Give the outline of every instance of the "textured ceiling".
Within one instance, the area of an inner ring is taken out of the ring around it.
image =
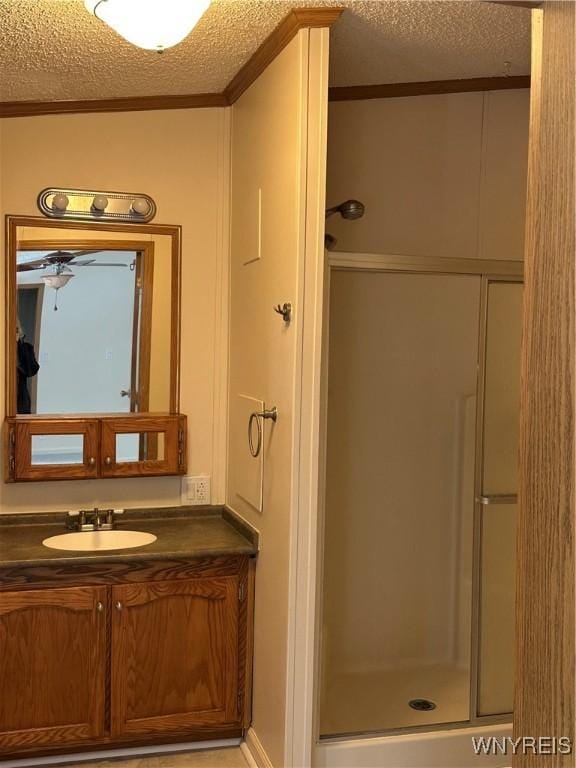
[[[182,44],[161,54],[136,49],[84,10],[83,0],[0,0],[0,101],[72,99],[98,99],[110,97],[221,92],[230,80],[292,7],[344,6],[348,9],[333,29],[331,60],[331,86],[524,74],[529,72],[530,40],[530,11],[469,0],[317,0],[298,2],[287,0],[215,0],[193,32]]]

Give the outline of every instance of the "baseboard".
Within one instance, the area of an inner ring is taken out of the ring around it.
[[[246,733],[245,740],[241,745],[241,749],[251,768],[274,768],[272,763],[257,735],[253,728],[249,728]]]
[[[33,766],[60,766],[64,768],[67,763],[71,763],[76,766],[84,762],[104,761],[110,759],[160,756],[180,752],[188,752],[221,748],[243,746],[238,739],[221,739],[219,740],[202,741],[151,746],[104,750],[45,757],[0,760],[0,768],[29,768]]]

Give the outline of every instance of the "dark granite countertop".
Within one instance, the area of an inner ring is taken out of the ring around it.
[[[258,550],[258,536],[256,531],[225,507],[194,507],[182,507],[126,510],[118,519],[116,528],[148,532],[157,536],[157,540],[148,545],[132,549],[80,552],[56,550],[43,546],[42,541],[48,537],[67,532],[67,513],[49,513],[6,515],[0,517],[0,568],[4,567],[63,564],[81,561],[88,562],[126,562],[135,560],[176,559],[225,555],[255,555]]]

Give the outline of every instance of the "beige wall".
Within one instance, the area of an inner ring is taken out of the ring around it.
[[[320,31],[302,30],[233,107],[232,138],[230,378],[229,396],[230,420],[227,502],[261,532],[262,549],[259,557],[256,583],[253,730],[274,766],[290,764],[290,668],[289,607],[291,592],[291,569],[298,508],[296,477],[299,410],[303,308],[303,282],[307,205],[306,184],[315,184],[314,171],[307,175],[308,125],[316,125],[326,99],[318,87],[326,63],[311,55],[310,35]],[[252,473],[256,461],[248,451],[246,403],[239,396],[262,400],[268,407],[277,406],[279,414],[276,426],[266,422],[263,449],[262,505],[251,506],[240,493],[246,486],[243,473]],[[291,301],[295,311],[289,326],[273,311],[273,304]],[[314,86],[309,97],[307,87],[309,80]],[[316,165],[324,167],[323,157]]]
[[[159,205],[155,223],[183,225],[181,409],[189,418],[189,473],[213,475],[214,501],[223,501],[224,466],[221,427],[224,402],[218,400],[225,382],[223,318],[226,314],[225,273],[228,189],[229,115],[225,108],[110,114],[55,116],[5,120],[0,123],[0,207],[1,214],[39,215],[35,202],[40,189],[51,186],[105,189],[149,193]],[[149,504],[167,505],[180,502],[180,478],[139,479],[0,485],[0,512],[51,510],[98,504],[135,506]],[[1,370],[0,410],[4,408],[4,374]],[[4,333],[2,328],[1,343],[3,360]]]
[[[327,204],[331,206],[350,198],[358,198],[367,205],[364,219],[344,222],[338,215],[329,219],[326,229],[338,238],[337,250],[360,252],[477,258],[523,259],[525,190],[526,186],[529,90],[515,90],[330,103]]]

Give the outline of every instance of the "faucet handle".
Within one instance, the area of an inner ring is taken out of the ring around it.
[[[85,514],[86,514],[84,510],[69,510],[68,513],[69,523],[69,527],[75,528],[80,531],[86,524]]]

